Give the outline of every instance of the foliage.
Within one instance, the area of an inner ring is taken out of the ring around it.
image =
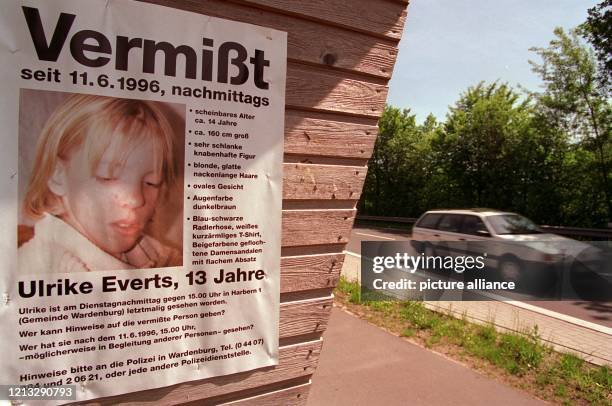
[[[595,50],[600,66],[602,74],[600,79],[607,85],[611,85],[610,81],[612,77],[612,0],[604,0],[599,4],[589,9],[588,14],[587,21],[579,27],[581,35],[588,40]]]
[[[415,116],[410,114],[409,110],[402,110],[392,107],[387,107],[379,122],[379,134],[370,163],[369,180],[366,186],[372,199],[368,202],[373,212],[383,212],[389,215],[400,214],[401,207],[414,206],[418,207],[422,206],[418,200],[418,196],[411,193],[412,190],[422,188],[425,183],[423,166],[427,158],[426,152],[421,149],[428,146],[420,141],[423,131],[422,127],[416,125]],[[426,122],[431,128],[436,123]],[[410,176],[400,176],[404,174],[410,174]]]
[[[461,206],[495,207],[502,209],[517,207],[523,200],[523,184],[530,182],[530,172],[522,170],[529,163],[537,163],[538,157],[534,155],[530,108],[527,102],[519,103],[519,95],[507,85],[481,83],[465,92],[448,114],[444,129],[440,134],[434,147],[438,152],[438,156],[445,158],[441,163],[451,184],[455,186],[456,205]]]
[[[581,157],[580,164],[586,164],[585,170],[590,174],[591,187],[596,192],[592,197],[600,206],[594,207],[596,215],[612,220],[612,184],[610,178],[610,169],[612,165],[611,143],[612,121],[612,109],[605,90],[598,81],[597,66],[593,53],[582,44],[576,32],[566,33],[560,28],[555,28],[555,37],[546,48],[532,48],[543,59],[541,64],[531,62],[533,70],[541,76],[544,84],[544,92],[533,94],[536,100],[542,127],[566,134],[569,138],[575,157]]]
[[[504,83],[480,83],[467,89],[449,110],[444,122],[439,122],[431,115],[420,125],[410,111],[387,106],[379,123],[380,133],[375,146],[359,207],[361,213],[375,215],[417,217],[425,211],[436,208],[488,207],[522,213],[541,224],[592,227],[605,227],[612,219],[612,141],[611,137],[612,113],[609,94],[601,82],[594,54],[575,32],[566,33],[559,27],[548,47],[531,49],[540,58],[540,62],[530,62],[534,71],[542,78],[543,88],[541,92],[521,93]]]
[[[347,281],[344,277],[341,277],[338,282],[336,289],[341,292],[342,292],[348,296],[350,302],[355,304],[360,303],[360,288],[358,284],[351,282]]]

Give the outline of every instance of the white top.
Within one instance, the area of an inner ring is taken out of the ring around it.
[[[47,213],[34,227],[34,237],[20,247],[18,251],[18,269],[20,273],[40,274],[128,269],[151,268],[174,266],[180,266],[182,261],[180,253],[176,250],[163,244],[150,236],[145,235],[131,251],[123,254],[121,260],[105,252],[64,221]]]

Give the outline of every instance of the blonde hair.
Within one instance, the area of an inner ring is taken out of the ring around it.
[[[90,163],[90,170],[93,175],[100,162],[103,155],[115,137],[122,137],[118,155],[114,157],[113,168],[122,167],[133,147],[142,141],[152,139],[155,143],[156,156],[151,158],[161,163],[162,178],[164,185],[170,185],[174,180],[175,174],[173,154],[172,129],[165,116],[155,104],[147,101],[88,95],[73,95],[57,108],[46,123],[38,140],[35,163],[24,201],[24,213],[35,219],[47,212],[55,213],[62,207],[61,199],[50,190],[48,184],[59,160],[68,160],[77,148],[83,148]]]

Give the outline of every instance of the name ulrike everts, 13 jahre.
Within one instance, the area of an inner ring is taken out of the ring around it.
[[[18,281],[18,292],[20,297],[24,298],[54,296],[63,296],[83,294],[91,294],[94,290],[94,284],[90,281],[74,282],[67,278],[51,282],[40,280]],[[153,277],[124,279],[115,276],[102,276],[101,292],[137,291],[151,289],[178,289],[179,283],[170,276],[161,276],[156,273]],[[219,269],[213,278],[207,278],[205,270],[196,272],[196,284],[203,285],[210,281],[216,284],[244,282],[265,279],[265,272],[261,269],[245,271],[238,268],[234,270]],[[187,280],[194,281],[193,277],[187,274]]]

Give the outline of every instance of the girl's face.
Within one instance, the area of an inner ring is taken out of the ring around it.
[[[144,229],[154,213],[158,200],[162,183],[161,166],[155,162],[156,153],[153,141],[145,140],[132,148],[122,166],[114,168],[114,157],[118,155],[121,142],[113,141],[103,154],[99,164],[92,175],[91,166],[82,147],[72,153],[70,158],[62,163],[64,184],[62,199],[65,211],[62,218],[105,252],[117,257],[133,248],[143,235]],[[115,140],[122,138],[118,135]]]

